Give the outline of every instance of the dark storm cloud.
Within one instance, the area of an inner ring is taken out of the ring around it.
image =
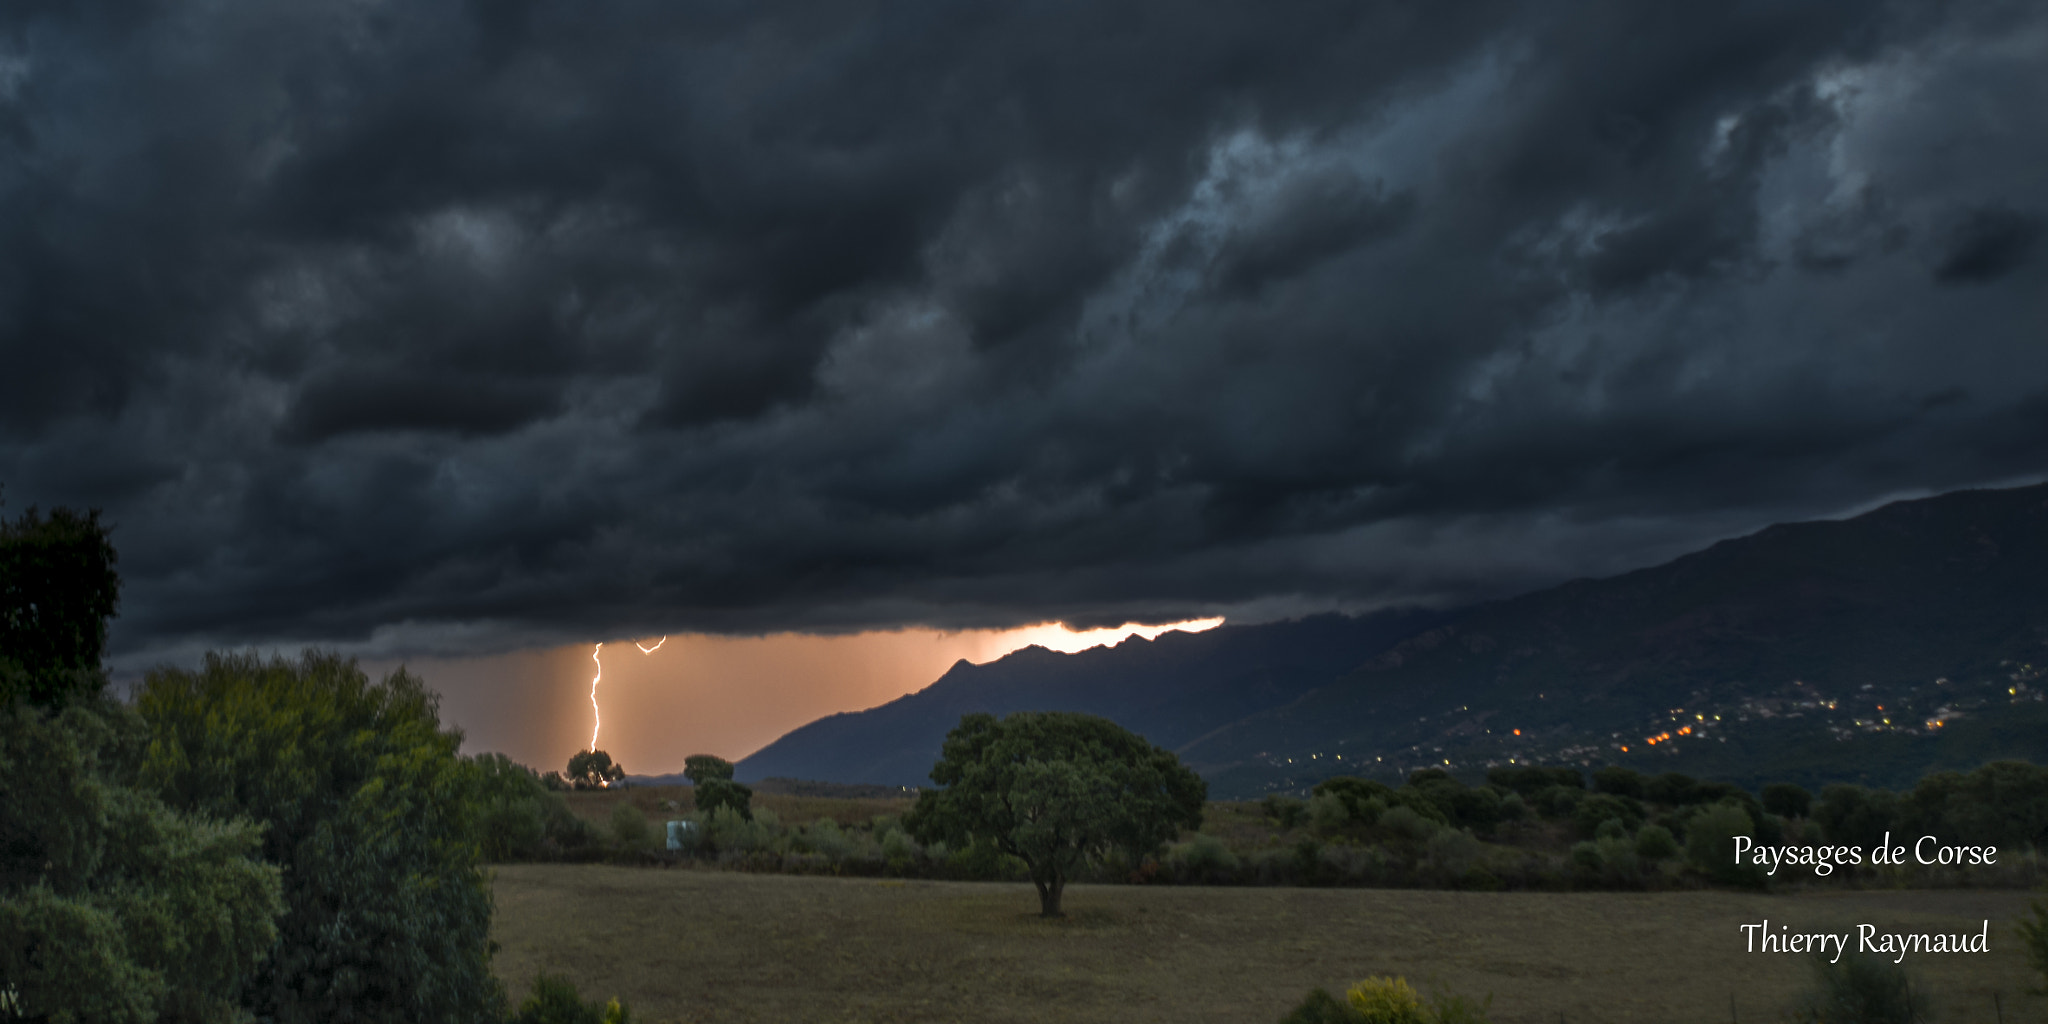
[[[2048,285],[2042,267],[2048,24],[2035,4],[1361,5],[308,3],[8,5],[0,18],[0,471],[10,504],[96,503],[112,513],[129,588],[115,640],[135,660],[206,644],[319,642],[443,652],[678,629],[745,631],[1271,615],[1474,597],[1640,564],[1781,518],[1845,512],[1888,496],[2042,476],[2048,445]]]
[[[1955,226],[1935,274],[1935,281],[1945,284],[1967,284],[1993,281],[2018,269],[2030,258],[2043,228],[2042,218],[2002,208],[1987,208],[1973,211]]]

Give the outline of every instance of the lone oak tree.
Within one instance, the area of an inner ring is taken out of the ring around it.
[[[1040,896],[1042,917],[1059,917],[1063,889],[1080,867],[1116,848],[1142,856],[1177,836],[1181,829],[1200,827],[1207,784],[1169,752],[1104,718],[1069,712],[1017,712],[1000,719],[986,713],[968,714],[948,735],[930,777],[943,788],[923,792],[904,823],[922,843],[942,842],[961,847],[981,839],[1024,861]]]

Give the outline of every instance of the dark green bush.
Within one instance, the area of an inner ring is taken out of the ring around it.
[[[1832,784],[1823,788],[1818,801],[1811,809],[1811,819],[1820,826],[1829,842],[1868,848],[1880,845],[1884,833],[1895,828],[1899,802],[1897,795],[1888,791],[1871,789],[1851,784]]]
[[[1362,807],[1369,800],[1377,798],[1391,806],[1395,790],[1380,782],[1351,777],[1339,777],[1326,780],[1313,788],[1312,796],[1333,795],[1343,802],[1352,820],[1367,820]]]
[[[1316,830],[1325,834],[1335,833],[1357,822],[1372,823],[1377,821],[1378,815],[1384,808],[1373,809],[1374,800],[1365,801],[1355,815],[1352,807],[1336,794],[1326,793],[1315,797],[1306,804],[1306,817]]]
[[[1689,803],[1698,804],[1715,803],[1732,800],[1755,806],[1753,817],[1761,814],[1761,805],[1756,798],[1740,787],[1732,783],[1724,782],[1701,781],[1695,783],[1689,794]]]
[[[1564,767],[1520,766],[1503,766],[1489,769],[1486,777],[1489,784],[1520,794],[1526,799],[1532,798],[1543,791],[1557,786],[1585,790],[1585,779],[1580,770]]]
[[[1761,792],[1762,804],[1766,812],[1787,818],[1802,818],[1807,816],[1811,808],[1813,798],[1809,792],[1796,784],[1780,782],[1765,785]]]
[[[648,820],[642,811],[630,803],[622,802],[615,806],[610,817],[610,824],[613,836],[620,846],[629,851],[640,850],[652,845],[653,833]]]
[[[1631,798],[1641,800],[1645,795],[1647,780],[1639,771],[1621,766],[1607,766],[1595,772],[1592,781],[1595,792]]]
[[[1307,813],[1307,805],[1305,801],[1292,796],[1275,794],[1265,797],[1261,802],[1261,807],[1267,817],[1275,822],[1281,829],[1293,829],[1302,823]]]
[[[707,815],[720,808],[729,809],[743,818],[752,819],[751,802],[752,788],[728,779],[712,777],[697,783],[694,788],[695,803],[699,812]]]
[[[2021,920],[2018,930],[2029,960],[2036,971],[2041,974],[2044,984],[2037,992],[2048,996],[2048,900],[2036,900],[2030,906],[2030,916]]]
[[[564,846],[587,846],[595,842],[594,835],[586,837],[558,820],[565,817],[579,823],[557,791],[550,789],[545,777],[501,754],[485,753],[472,759],[481,773],[476,820],[479,844],[487,861],[502,862],[562,858]]]
[[[1754,825],[1746,811],[1735,802],[1715,804],[1699,812],[1688,825],[1686,850],[1689,862],[1708,877],[1727,884],[1761,887],[1766,883],[1765,871],[1754,864],[1736,862],[1734,837],[1738,835],[1755,836]]]
[[[1815,988],[1794,1013],[1794,1020],[1804,1024],[1920,1024],[1929,1020],[1927,999],[1900,966],[1882,958],[1847,952],[1832,964],[1826,957],[1814,957]]]
[[[1572,812],[1575,826],[1580,834],[1590,837],[1596,834],[1601,824],[1610,820],[1619,820],[1625,829],[1632,830],[1641,824],[1644,816],[1641,804],[1633,799],[1606,793],[1588,795],[1579,801]]]
[[[1649,824],[1639,829],[1636,834],[1636,853],[1644,860],[1655,862],[1674,856],[1678,851],[1678,845],[1670,830],[1661,825]]]
[[[1405,807],[1422,818],[1439,825],[1450,825],[1450,817],[1436,803],[1423,793],[1411,787],[1404,787],[1399,790],[1393,791],[1387,801],[1390,808]]]
[[[1649,779],[1645,786],[1645,799],[1651,802],[1671,806],[1681,806],[1699,802],[1693,794],[1698,782],[1690,776],[1676,772],[1666,772]]]
[[[630,1010],[616,998],[605,1004],[583,1001],[574,984],[563,977],[542,973],[535,978],[530,995],[521,1003],[513,1024],[630,1024]]]
[[[1369,978],[1355,986],[1342,999],[1321,988],[1314,989],[1297,1006],[1281,1019],[1280,1024],[1488,1024],[1486,1014],[1491,1005],[1492,995],[1476,1000],[1444,990],[1433,991],[1426,1002],[1400,978]]]
[[[1224,883],[1235,881],[1240,862],[1218,837],[1198,832],[1190,842],[1175,845],[1168,854],[1168,863],[1177,878],[1185,882],[1210,883]]]
[[[1001,851],[992,840],[982,838],[949,854],[946,863],[947,872],[953,877],[968,880],[997,881],[1020,881],[1028,878],[1028,867],[1022,860]]]
[[[2027,844],[2048,848],[2048,768],[2014,761],[1991,762],[1968,773],[1941,772],[1928,775],[1900,800],[1894,825],[1898,830],[1914,835],[1970,836],[1973,843],[1986,843],[2016,850]]]
[[[1498,809],[1497,818],[1499,822],[1511,822],[1521,820],[1529,815],[1530,811],[1526,801],[1521,794],[1509,791],[1502,799]]]
[[[1316,988],[1309,993],[1300,1004],[1282,1018],[1280,1024],[1360,1024],[1366,1018],[1347,1003],[1330,994],[1326,989]]]
[[[1412,781],[1396,792],[1412,794],[1436,809],[1446,823],[1456,822],[1459,817],[1457,808],[1459,796],[1469,790],[1466,786],[1438,769],[1430,769],[1415,774],[1424,778],[1419,782]]]
[[[1572,815],[1581,801],[1588,797],[1584,789],[1560,785],[1554,785],[1537,793],[1530,802],[1541,815],[1548,818],[1558,818]]]

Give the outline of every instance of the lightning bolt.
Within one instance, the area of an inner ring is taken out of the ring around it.
[[[595,646],[593,652],[593,661],[597,666],[596,674],[593,678],[590,697],[593,708],[594,723],[592,740],[588,749],[594,752],[597,748],[597,739],[601,724],[601,718],[597,698],[597,689],[602,677],[602,665],[598,655],[603,645],[600,641]]]
[[[598,736],[601,729],[601,715],[597,698],[597,690],[602,678],[602,665],[600,654],[604,643],[600,642],[594,645],[592,659],[597,668],[591,685],[590,699],[592,704],[594,721],[592,738],[588,750],[597,751]],[[656,644],[650,647],[636,641],[635,646],[644,654],[650,654],[662,647],[666,641],[666,634]]]

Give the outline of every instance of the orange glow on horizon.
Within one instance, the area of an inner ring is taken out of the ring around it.
[[[442,722],[465,731],[467,752],[498,751],[539,770],[561,770],[571,752],[597,748],[598,729],[584,735],[580,726],[597,718],[596,690],[602,680],[608,753],[631,774],[678,772],[687,754],[711,753],[737,762],[799,726],[836,713],[865,710],[925,689],[962,660],[981,665],[1033,644],[1068,653],[1121,642],[1134,635],[1151,640],[1171,630],[1201,632],[1223,624],[1221,616],[1176,623],[1075,631],[1051,622],[1000,630],[940,630],[921,628],[828,636],[792,633],[753,637],[675,634],[651,645],[635,642],[642,654],[661,650],[662,658],[616,659],[604,665],[596,647],[577,645],[478,658],[414,660],[409,667],[442,695]],[[382,673],[398,666],[392,663],[364,667]]]

